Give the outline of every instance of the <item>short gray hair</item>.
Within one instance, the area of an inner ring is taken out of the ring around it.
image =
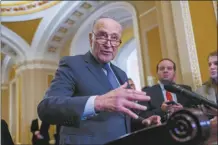
[[[93,21],[92,30],[93,30],[95,25],[98,20],[106,18],[111,19],[115,21],[117,21],[114,17],[106,16],[103,15],[99,17]]]

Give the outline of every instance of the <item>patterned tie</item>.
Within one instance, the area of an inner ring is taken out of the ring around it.
[[[114,89],[119,87],[119,85],[116,79],[116,77],[112,71],[108,63],[103,66],[103,67],[107,72],[107,77],[113,88]]]
[[[172,96],[170,92],[166,91],[166,95],[167,101],[173,101],[173,100]]]

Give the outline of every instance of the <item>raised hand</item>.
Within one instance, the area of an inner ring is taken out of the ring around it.
[[[127,83],[125,83],[125,84],[116,89],[109,92],[103,95],[99,96],[96,97],[95,102],[95,110],[98,111],[104,111],[117,112],[121,112],[126,114],[135,119],[139,118],[138,117],[138,115],[134,113],[131,109],[137,110],[141,110],[145,111],[147,108],[147,107],[136,103],[136,101],[149,101],[150,99],[150,97],[145,95],[147,94],[144,92],[130,89],[126,89],[127,87]]]

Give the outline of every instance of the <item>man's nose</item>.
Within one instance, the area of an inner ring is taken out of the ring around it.
[[[212,63],[210,67],[211,69],[215,69],[216,65]]]
[[[109,38],[105,44],[108,48],[109,47],[111,46],[111,42]]]
[[[164,72],[168,72],[168,69],[166,68],[165,67]]]

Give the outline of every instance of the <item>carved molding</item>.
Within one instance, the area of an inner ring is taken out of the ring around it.
[[[189,8],[189,2],[187,1],[173,1],[171,2],[172,6],[173,14],[175,26],[176,35],[177,39],[179,55],[181,64],[181,69],[183,77],[183,83],[190,85],[195,89],[200,86],[202,85],[201,75],[199,66],[197,53],[192,23],[191,16]]]
[[[9,84],[1,84],[1,90],[5,90],[9,89]]]
[[[217,16],[217,9],[218,11],[217,6],[217,1],[212,1],[213,3],[213,5],[215,16],[218,23]]]
[[[34,1],[26,3],[25,3],[18,5],[7,5],[3,3],[3,5],[2,3],[0,8],[1,14],[1,16],[15,16],[27,14],[31,14],[39,11],[42,11],[51,7],[57,4],[58,3],[60,3],[60,1]]]
[[[48,61],[44,60],[33,60],[31,61],[24,61],[24,62],[19,64],[15,67],[16,71],[16,75],[18,75],[23,71],[29,69],[43,69],[56,70],[58,68],[58,64],[55,62]]]
[[[202,85],[200,69],[199,68],[199,63],[197,53],[196,46],[195,42],[193,29],[192,24],[191,16],[189,8],[189,2],[187,1],[180,1],[183,12],[183,20],[185,28],[185,32],[187,40],[187,46],[189,54],[190,61],[192,74],[194,81],[194,85],[197,87]]]

